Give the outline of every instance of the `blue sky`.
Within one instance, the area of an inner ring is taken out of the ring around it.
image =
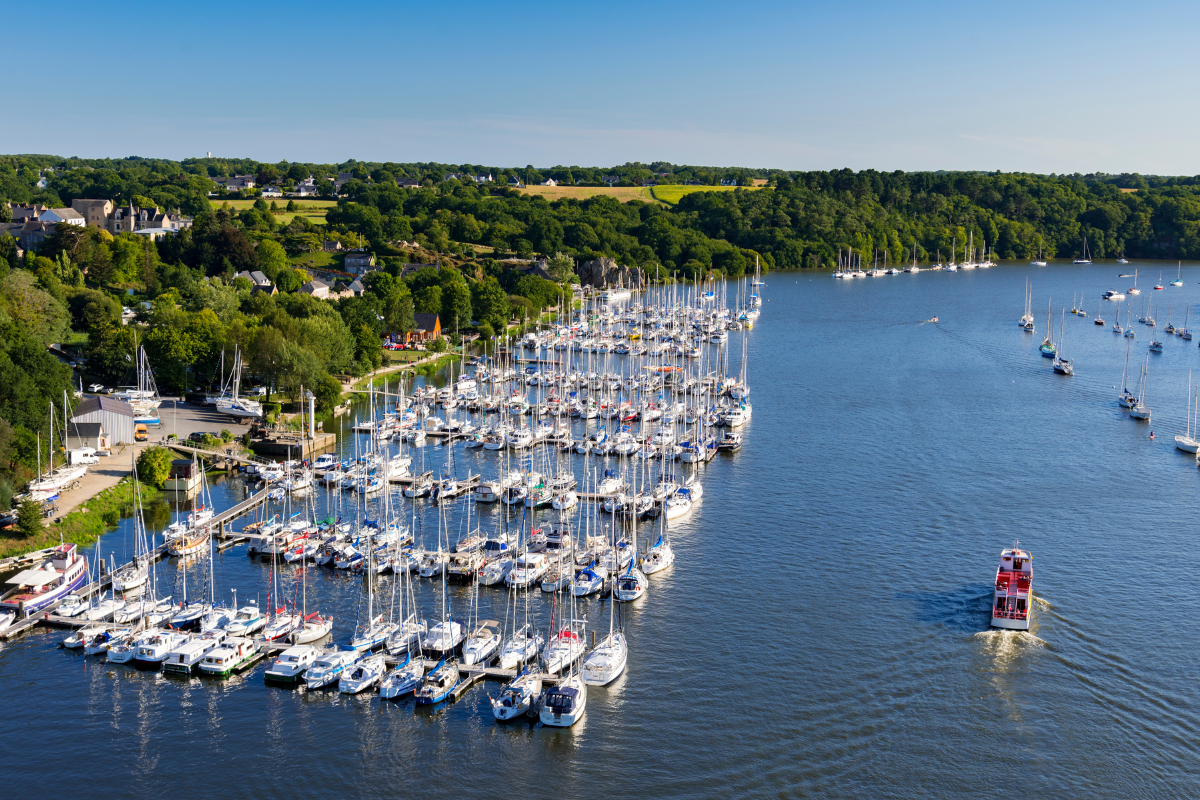
[[[266,161],[431,161],[508,166],[607,165],[632,161],[813,169],[991,169],[1053,172],[1200,173],[1200,149],[1193,146],[1200,117],[1200,50],[1189,39],[1200,21],[1200,4],[1080,2],[847,2],[832,4],[758,2],[442,3],[368,2],[333,4],[293,0],[287,3],[214,2],[131,8],[81,6],[52,14],[28,4],[5,10],[6,100],[0,119],[0,151],[85,156],[244,156]]]

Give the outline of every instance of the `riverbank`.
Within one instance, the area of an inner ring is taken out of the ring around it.
[[[52,524],[46,527],[35,537],[21,537],[15,529],[0,538],[0,558],[16,556],[55,545],[61,542],[88,545],[110,530],[116,527],[121,517],[129,515],[133,509],[133,481],[127,476],[115,485],[101,491]],[[143,508],[159,496],[159,490],[142,483],[141,488]]]

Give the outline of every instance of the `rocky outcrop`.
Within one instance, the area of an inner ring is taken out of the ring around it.
[[[643,270],[637,267],[632,268],[619,266],[613,258],[600,258],[587,261],[581,264],[578,269],[581,284],[598,288],[621,286],[628,288],[641,288],[645,281]]]

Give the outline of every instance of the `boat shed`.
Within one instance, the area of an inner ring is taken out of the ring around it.
[[[119,444],[132,444],[134,440],[134,410],[128,402],[101,395],[91,395],[86,397],[79,403],[71,417],[71,424],[76,426],[83,423],[98,423],[106,434],[109,443]]]

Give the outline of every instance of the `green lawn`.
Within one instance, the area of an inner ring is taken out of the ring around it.
[[[300,211],[304,211],[323,214],[325,209],[336,205],[336,201],[324,200],[288,198],[263,198],[268,205],[268,208],[273,201],[280,210],[275,215],[283,214],[289,200],[293,201]],[[253,206],[256,201],[255,199],[211,199],[210,202],[214,210],[225,204],[236,210],[242,210]]]
[[[715,186],[659,185],[651,188],[655,199],[668,204],[676,204],[685,195],[697,192],[716,191],[731,191],[737,188],[744,188],[748,190],[763,188],[764,187],[739,187]]]
[[[336,205],[336,201],[322,200],[294,200],[297,211],[289,212],[285,211],[289,198],[263,198],[268,205],[274,202],[279,210],[272,212],[277,222],[281,225],[286,225],[296,216],[303,216],[309,219],[313,224],[325,224],[325,214],[328,209]],[[219,209],[226,204],[234,211],[240,211],[252,207],[256,201],[252,199],[215,200],[211,201],[213,210]]]
[[[289,262],[296,267],[306,268],[310,267],[315,268],[330,268],[335,266],[335,258],[333,253],[322,251],[304,253],[289,258]]]

